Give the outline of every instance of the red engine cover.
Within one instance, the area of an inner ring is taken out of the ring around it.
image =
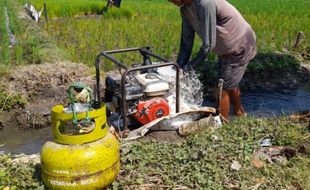
[[[137,111],[134,115],[135,119],[139,121],[143,125],[148,123],[158,118],[169,115],[169,106],[167,102],[167,101],[162,98],[155,98],[145,101],[140,101],[137,106]]]

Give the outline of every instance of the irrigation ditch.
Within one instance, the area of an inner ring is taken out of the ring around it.
[[[109,189],[199,189],[205,187],[236,189],[266,188],[281,189],[310,189],[309,176],[307,170],[310,166],[309,152],[303,153],[299,148],[309,143],[310,79],[310,64],[308,60],[309,50],[303,49],[293,53],[265,52],[260,52],[251,63],[240,86],[243,92],[243,99],[246,110],[249,110],[251,117],[247,119],[236,120],[216,131],[206,130],[200,134],[189,137],[178,143],[166,143],[158,142],[155,138],[135,142],[122,147],[122,161],[123,167],[117,180]],[[23,31],[33,39],[37,53],[24,51],[23,56],[34,55],[27,63],[37,63],[17,66],[11,66],[10,71],[0,76],[0,151],[6,152],[0,156],[0,189],[7,187],[11,189],[44,189],[39,176],[38,154],[43,143],[51,139],[50,126],[50,110],[53,105],[66,102],[66,89],[73,82],[83,82],[92,87],[95,83],[93,67],[68,61],[62,51],[44,31],[20,10],[18,18],[22,20]],[[259,145],[259,141],[266,136],[274,139],[273,146],[291,147],[297,150],[292,157],[285,157],[285,161],[279,163],[263,161],[253,164],[253,156]],[[205,85],[205,104],[211,105],[214,101],[212,88],[216,86],[218,80],[216,62],[209,62],[201,65],[200,73],[201,79]],[[231,163],[237,160],[243,167],[239,170],[231,169]],[[13,157],[22,153],[33,156]],[[22,43],[22,48],[30,44]],[[207,147],[203,151],[200,147]]]

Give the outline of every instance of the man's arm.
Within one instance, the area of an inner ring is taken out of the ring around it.
[[[216,42],[216,6],[214,0],[206,0],[201,2],[201,4],[198,11],[198,16],[200,20],[202,23],[202,34],[203,32],[202,41],[202,45],[198,53],[190,62],[188,66],[188,67],[192,68],[205,59],[210,52],[215,48]]]
[[[188,62],[189,59],[192,51],[194,40],[195,33],[194,30],[188,21],[183,15],[182,18],[182,29],[180,43],[180,47],[178,55],[177,60],[178,65],[182,68],[184,68]]]

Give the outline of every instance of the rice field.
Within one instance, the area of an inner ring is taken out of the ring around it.
[[[125,16],[93,17],[80,19],[70,18],[64,18],[60,20],[51,21],[46,28],[48,32],[64,50],[68,52],[70,58],[74,61],[92,64],[95,56],[100,50],[142,46],[151,46],[154,51],[170,59],[174,59],[178,50],[179,45],[180,25],[181,25],[179,11],[177,7],[165,0],[148,1],[140,0],[129,0],[123,2],[121,9],[115,11],[115,15],[122,15],[122,9],[126,9],[131,10],[131,14]],[[310,23],[310,13],[307,8],[310,8],[310,2],[302,0],[278,0],[274,1],[264,0],[257,1],[243,0],[232,0],[231,3],[237,7],[256,32],[259,51],[280,51],[292,49],[299,31],[303,31],[306,35],[310,34],[310,26],[306,23]],[[196,39],[194,54],[200,46],[200,41]],[[305,39],[304,44],[309,47],[309,39]]]
[[[174,60],[178,51],[181,22],[179,10],[176,6],[166,0],[127,0],[122,2],[121,8],[112,8],[105,12],[106,0],[91,0],[87,1],[81,0],[44,0],[29,0],[38,10],[42,10],[44,1],[46,3],[49,22],[45,24],[45,19],[41,17],[40,25],[42,29],[46,31],[51,39],[56,42],[57,47],[61,48],[71,61],[89,64],[93,64],[96,54],[102,50],[144,46],[151,46],[153,51],[167,58]],[[259,52],[290,52],[295,43],[298,32],[303,31],[305,35],[303,42],[303,48],[309,47],[310,41],[308,37],[310,33],[310,28],[308,23],[310,23],[310,2],[305,0],[277,0],[273,1],[267,0],[254,1],[248,0],[231,0],[230,2],[239,10],[255,31],[257,38],[257,44]],[[6,47],[6,39],[5,35],[1,35],[2,43],[1,51],[4,52]],[[197,53],[200,46],[200,40],[196,38],[193,54]],[[7,54],[1,53],[1,61],[7,63],[9,59]],[[132,62],[135,56],[129,55],[123,55],[120,59],[130,58],[127,62]],[[23,63],[27,62],[24,57],[19,56],[18,63]],[[23,0],[16,0],[21,6],[27,1]],[[209,57],[214,60],[214,54]],[[2,3],[7,0],[1,0]]]
[[[100,14],[103,12],[105,5],[106,7],[107,2],[103,0],[86,0],[88,1],[82,0],[48,0],[44,1],[40,0],[32,0],[28,1],[22,0],[18,0],[24,4],[28,2],[35,6],[36,10],[42,10],[44,6],[44,2],[46,3],[48,12],[48,17],[50,18],[69,17],[78,15],[91,14]]]
[[[10,70],[11,66],[17,65],[32,64],[39,64],[45,62],[54,62],[58,61],[62,59],[62,49],[61,51],[56,47],[56,43],[51,40],[48,35],[46,31],[38,24],[34,22],[29,22],[28,18],[25,18],[25,14],[22,4],[16,0],[13,1],[9,0],[0,0],[0,75],[4,74]],[[15,40],[15,44],[10,44],[8,30],[14,35]]]
[[[31,42],[32,39],[27,36],[26,33],[25,26],[21,24],[14,6],[16,2],[7,0],[0,0],[0,25],[1,23],[0,30],[0,40],[1,44],[0,48],[1,54],[0,65],[3,70],[4,65],[8,67],[11,65],[19,65],[21,64],[34,63],[30,60],[32,56],[29,53],[31,50],[33,54],[36,49]],[[9,38],[9,31],[13,35],[15,39],[14,44],[11,44]],[[2,69],[0,72],[1,73]]]

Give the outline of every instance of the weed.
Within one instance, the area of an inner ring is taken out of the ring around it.
[[[2,89],[0,89],[0,111],[8,111],[12,109],[13,108],[22,107],[26,104],[26,100],[21,97],[21,95],[12,95],[8,94]]]
[[[6,187],[12,190],[25,189],[39,189],[41,186],[43,190],[43,188],[38,180],[34,177],[33,177],[36,172],[35,165],[30,163],[28,164],[24,164],[22,163],[18,164],[13,162],[11,157],[10,155],[6,155],[0,154],[0,189],[5,189],[5,186]]]
[[[300,61],[293,56],[288,54],[273,53],[269,52],[271,53],[258,53],[256,57],[252,60],[248,67],[249,72],[255,72],[253,73],[268,71],[280,72],[286,70],[293,70],[298,68],[300,64]]]
[[[272,136],[274,140],[272,145],[286,146],[286,145],[294,147],[301,143],[303,138],[309,135],[304,125],[295,123],[286,118],[278,119],[248,119],[238,120],[215,130],[206,130],[200,134],[188,137],[182,144],[171,144],[142,140],[127,147],[122,151],[122,161],[123,171],[116,185],[121,188],[129,189],[140,188],[147,184],[151,188],[162,188],[167,187],[172,189],[181,187],[191,189],[219,189],[228,188],[234,186],[243,189],[247,189],[261,182],[260,188],[275,189],[283,189],[295,183],[299,184],[305,189],[310,188],[309,177],[304,169],[310,166],[310,161],[308,157],[300,155],[288,161],[287,165],[268,165],[261,169],[255,169],[251,164],[254,151],[259,145],[260,139],[267,136]],[[241,171],[234,171],[230,169],[230,165],[234,160],[239,162],[242,166]],[[214,135],[218,137],[216,141]]]

